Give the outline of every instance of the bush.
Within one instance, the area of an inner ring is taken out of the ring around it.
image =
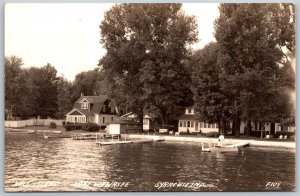
[[[66,122],[64,121],[62,121],[62,125],[65,126]]]
[[[82,130],[87,131],[95,132],[100,130],[100,126],[98,124],[92,123],[85,123],[87,124],[83,124],[82,129]]]
[[[219,135],[219,133],[215,132],[209,132],[205,133],[205,136],[208,137],[218,137]]]
[[[57,126],[55,122],[50,122],[49,127],[50,128],[54,129],[58,127]]]
[[[74,124],[66,123],[68,124],[64,124],[66,125],[64,126],[66,130],[66,131],[77,130],[81,130],[83,125],[81,124]]]

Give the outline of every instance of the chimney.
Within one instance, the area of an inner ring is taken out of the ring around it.
[[[84,93],[81,93],[81,97],[85,96],[84,95]]]

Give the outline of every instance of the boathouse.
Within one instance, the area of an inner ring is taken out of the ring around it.
[[[106,128],[106,132],[109,134],[121,134],[138,133],[142,131],[142,123],[140,123],[132,119],[127,119],[129,120],[124,119],[121,119],[109,122],[108,123]]]

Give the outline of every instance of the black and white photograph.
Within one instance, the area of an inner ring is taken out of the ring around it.
[[[4,15],[4,184],[5,192],[256,192],[296,192],[296,84],[295,3],[183,3],[5,3]]]

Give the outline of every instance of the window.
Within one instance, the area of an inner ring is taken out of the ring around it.
[[[143,119],[143,123],[144,125],[148,125],[148,120],[147,119]]]
[[[105,117],[103,117],[103,123],[105,123]]]
[[[190,115],[192,112],[192,111],[189,107],[188,112]]]
[[[85,99],[81,104],[82,109],[88,109],[88,104],[89,104]]]
[[[186,127],[186,121],[183,121],[183,127]]]
[[[103,105],[102,108],[102,112],[104,112],[105,114],[106,110],[106,105]]]
[[[190,121],[187,121],[187,127],[190,127]]]
[[[74,121],[77,122],[77,118],[76,116]]]
[[[216,128],[220,128],[218,126],[218,123],[216,123],[215,126]]]
[[[113,121],[113,117],[111,117],[111,121]]]
[[[179,121],[179,127],[182,127],[182,121]]]
[[[204,128],[207,128],[207,125],[206,127],[207,123],[204,123]]]
[[[194,125],[194,121],[191,121],[191,126],[193,129]]]

